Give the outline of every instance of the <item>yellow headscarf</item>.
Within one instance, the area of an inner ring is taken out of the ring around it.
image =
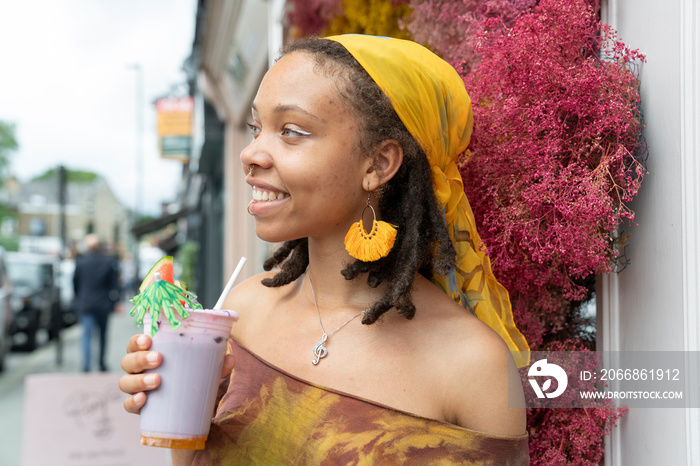
[[[443,206],[449,233],[457,252],[457,266],[449,275],[436,275],[431,280],[456,301],[473,310],[477,317],[497,332],[513,352],[518,367],[529,365],[529,348],[525,339],[514,323],[508,292],[494,277],[489,259],[484,252],[472,211],[464,191],[462,178],[456,163],[457,157],[467,149],[473,128],[473,116],[471,102],[462,80],[453,67],[426,48],[414,42],[400,39],[354,34],[327,37],[340,43],[347,49],[391,100],[394,108],[403,123],[425,152],[431,165],[435,196],[439,204]]]

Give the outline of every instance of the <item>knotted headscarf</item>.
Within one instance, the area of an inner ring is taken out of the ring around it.
[[[473,128],[473,116],[471,102],[462,80],[453,67],[426,48],[414,42],[392,38],[354,34],[327,37],[342,44],[389,97],[400,119],[425,152],[431,166],[435,197],[444,210],[447,227],[457,252],[457,265],[448,275],[434,275],[431,280],[456,301],[473,311],[477,317],[497,332],[513,352],[516,364],[521,367],[529,364],[529,348],[525,339],[514,323],[508,292],[494,277],[490,262],[477,232],[473,213],[465,194],[462,178],[457,166],[457,157],[467,149]]]

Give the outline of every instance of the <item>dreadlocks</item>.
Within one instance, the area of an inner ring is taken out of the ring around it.
[[[335,81],[338,92],[349,109],[354,113],[360,125],[359,151],[369,156],[382,141],[389,139],[398,141],[404,152],[403,163],[394,177],[377,190],[381,219],[398,227],[397,239],[389,255],[374,262],[354,261],[341,272],[348,281],[366,272],[368,285],[375,287],[385,281],[389,284],[386,294],[369,308],[361,322],[371,324],[392,307],[409,320],[415,315],[415,307],[409,294],[417,272],[429,279],[436,273],[448,273],[454,265],[456,253],[446,228],[443,213],[436,203],[428,160],[422,148],[407,130],[394,110],[390,100],[349,52],[340,44],[331,40],[312,38],[294,42],[284,49],[283,55],[295,52],[309,53],[315,58],[317,68]],[[308,265],[308,240],[303,238],[285,242],[262,266],[268,271],[278,266],[282,269],[274,277],[261,281],[264,286],[277,287],[290,283],[303,274]]]

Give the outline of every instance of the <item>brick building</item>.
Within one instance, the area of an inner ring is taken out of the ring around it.
[[[22,183],[11,179],[5,186],[4,200],[6,205],[17,212],[14,219],[6,218],[0,226],[3,235],[16,235],[19,240],[19,250],[57,254],[60,250],[60,215],[59,190],[56,178]],[[124,253],[127,247],[129,220],[129,213],[123,204],[118,200],[105,180],[98,176],[91,182],[68,182],[66,188],[66,203],[64,208],[67,255],[71,256],[71,249],[75,247],[86,234],[95,233],[107,244],[115,247],[115,252]]]

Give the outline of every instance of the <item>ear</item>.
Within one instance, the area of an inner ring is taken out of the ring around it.
[[[399,142],[393,139],[388,139],[381,142],[371,158],[363,180],[363,188],[373,191],[394,177],[403,162],[403,150]]]

